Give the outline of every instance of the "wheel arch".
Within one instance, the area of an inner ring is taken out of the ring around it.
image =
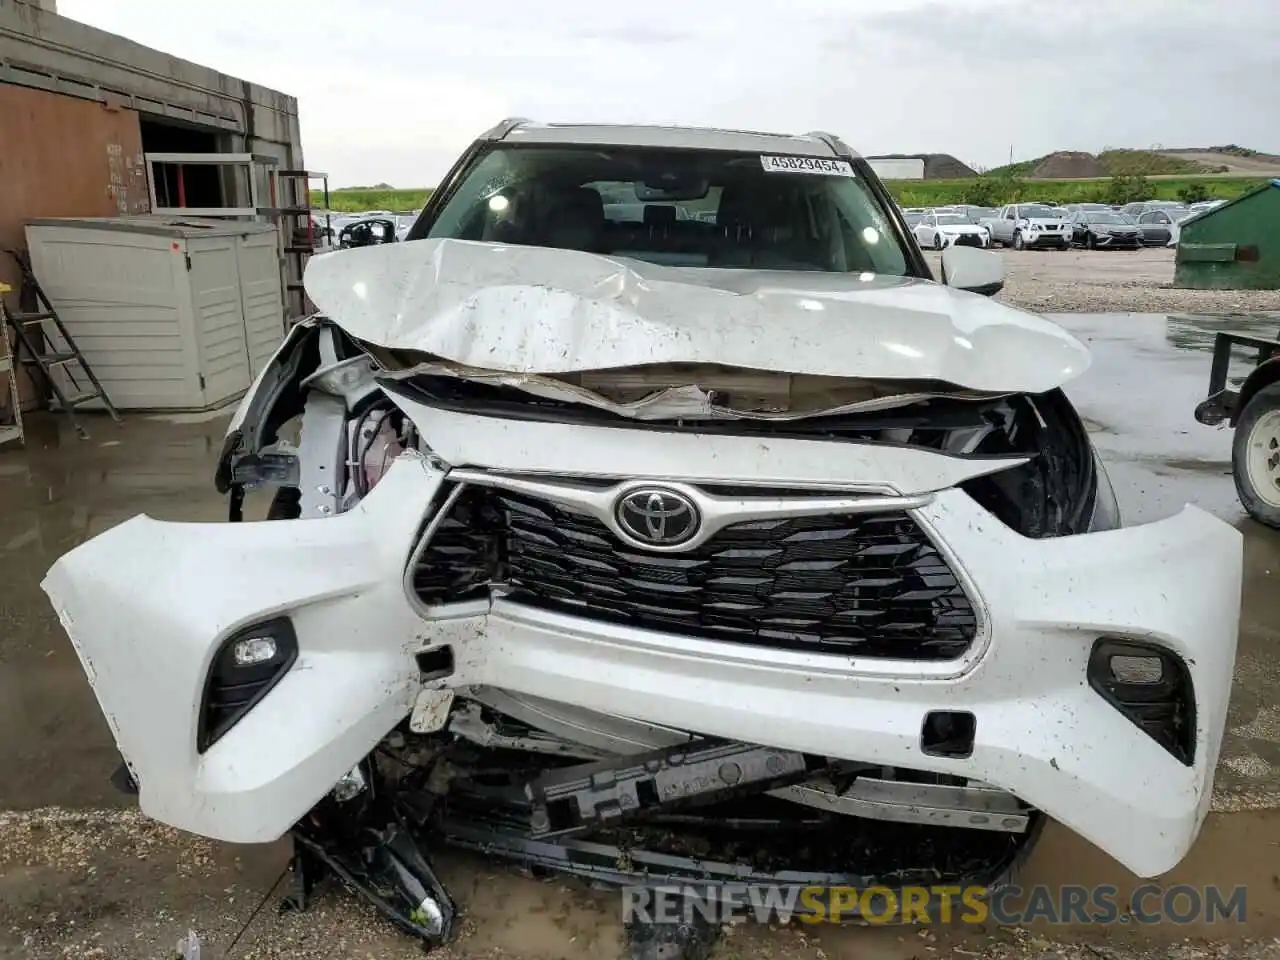
[[[1230,426],[1235,427],[1248,404],[1261,389],[1280,381],[1280,356],[1274,356],[1256,367],[1249,375],[1241,386],[1237,400],[1233,407],[1230,419]]]

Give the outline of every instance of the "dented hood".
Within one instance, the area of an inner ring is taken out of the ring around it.
[[[354,338],[391,349],[414,351],[472,368],[523,374],[563,374],[655,364],[709,363],[752,370],[883,380],[937,381],[983,392],[1045,391],[1075,378],[1088,367],[1087,348],[1057,325],[981,297],[922,280],[871,275],[671,267],[574,251],[452,240],[428,240],[335,252],[311,258],[304,284],[315,305]]]

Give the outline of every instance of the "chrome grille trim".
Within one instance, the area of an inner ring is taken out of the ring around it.
[[[608,487],[576,485],[567,480],[540,480],[458,468],[449,474],[449,479],[464,484],[494,488],[543,500],[597,519],[625,544],[652,553],[680,553],[696,549],[727,526],[748,521],[789,519],[832,514],[856,514],[914,510],[933,501],[932,494],[909,496],[799,494],[793,497],[726,497],[709,494],[699,486],[678,481],[625,480]],[[674,546],[657,546],[637,540],[617,523],[614,510],[617,500],[631,490],[656,486],[672,489],[688,497],[698,508],[703,522],[698,534],[689,540]]]

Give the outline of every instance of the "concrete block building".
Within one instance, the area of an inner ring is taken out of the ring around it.
[[[0,0],[0,248],[22,248],[25,222],[34,218],[138,215],[152,212],[145,153],[246,154],[269,158],[281,169],[304,170],[297,101],[292,97],[172,56],[58,15],[55,0]],[[151,178],[161,206],[249,207],[250,174],[212,164],[187,167],[179,190],[184,202],[174,202],[173,171],[163,167]],[[274,206],[304,205],[305,181],[288,185],[288,195],[271,198]],[[0,281],[16,282],[16,272],[8,257],[0,257]],[[282,257],[282,270],[296,272]],[[300,278],[286,275],[286,284]]]

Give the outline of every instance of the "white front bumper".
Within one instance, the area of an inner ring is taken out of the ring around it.
[[[442,475],[417,456],[405,456],[355,511],[329,519],[235,524],[171,524],[138,517],[89,541],[56,562],[44,585],[79,653],[123,754],[140,780],[142,810],[156,819],[203,835],[246,843],[281,836],[409,710],[420,683],[413,653],[451,643],[457,669],[447,686],[486,685],[702,733],[844,758],[961,775],[1005,788],[1082,834],[1140,875],[1155,876],[1176,864],[1191,846],[1207,809],[1232,679],[1243,552],[1239,532],[1194,507],[1158,524],[1039,542],[1015,535],[956,489],[942,493],[917,516],[959,559],[982,616],[983,633],[965,660],[929,665],[791,653],[671,636],[536,611],[501,600],[479,615],[426,622],[413,612],[401,586],[403,567]],[[1104,634],[1155,641],[1185,657],[1195,686],[1197,738],[1195,765],[1183,766],[1091,689],[1084,676],[1092,641]],[[294,619],[300,658],[281,682],[204,756],[196,752],[196,721],[206,670],[221,641],[240,627],[282,613]],[[974,751],[966,760],[926,756],[919,745],[924,714],[937,709],[970,711],[978,718]]]
[[[982,247],[989,246],[989,235],[979,232],[955,233],[949,233],[943,232],[941,235],[945,246],[951,246],[956,244],[961,238],[965,238],[966,240],[977,239]]]

